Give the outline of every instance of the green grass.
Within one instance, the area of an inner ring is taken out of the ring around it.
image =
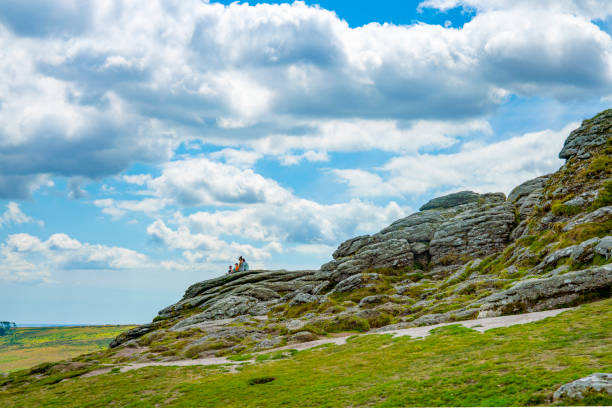
[[[560,202],[554,202],[551,207],[552,213],[558,216],[572,216],[577,214],[581,212],[582,208],[578,206],[568,205],[564,204]]]
[[[336,407],[353,406],[496,406],[551,405],[551,395],[560,385],[595,372],[612,372],[612,299],[581,306],[576,310],[534,323],[490,330],[482,334],[459,326],[443,327],[424,340],[380,335],[353,337],[346,345],[320,347],[295,353],[290,357],[239,366],[234,374],[223,367],[153,367],[122,373],[111,373],[89,378],[74,378],[53,384],[36,383],[0,389],[0,405],[4,407],[73,406],[103,407],[110,406],[148,407],[157,405],[184,407],[245,407],[314,406]],[[612,405],[612,395],[589,395],[589,401],[604,405]]]
[[[31,367],[44,362],[61,360],[98,350],[105,349],[114,337],[133,326],[106,326],[52,327],[30,328],[17,328],[9,335],[0,337],[0,373],[13,371]]]
[[[598,195],[592,205],[592,209],[594,210],[605,206],[612,205],[612,180],[607,180],[609,181],[604,182],[601,189],[599,190]]]
[[[608,171],[612,166],[612,157],[606,154],[602,154],[592,160],[589,166],[586,171],[586,176],[591,176]]]

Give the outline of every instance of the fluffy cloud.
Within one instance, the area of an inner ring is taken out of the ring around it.
[[[210,157],[217,160],[223,159],[227,164],[241,168],[248,168],[254,165],[255,163],[264,156],[259,152],[246,150],[240,150],[228,148],[212,153]]]
[[[375,149],[399,153],[414,152],[422,148],[444,148],[455,144],[457,136],[473,133],[491,134],[491,129],[488,123],[482,120],[460,121],[437,121],[421,120],[404,123],[393,120],[372,120],[355,119],[351,120],[336,120],[303,122],[304,133],[298,136],[289,134],[275,134],[250,142],[249,145],[256,151],[271,155],[277,155],[282,156],[291,151],[306,151],[300,156],[310,161],[321,161],[328,160],[324,152],[346,152],[367,151]]]
[[[102,208],[102,212],[116,218],[119,218],[130,211],[137,211],[146,213],[150,215],[153,215],[166,206],[168,202],[167,200],[152,198],[147,198],[140,200],[117,200],[109,198],[94,200],[93,203],[98,207]]]
[[[216,236],[203,233],[192,233],[189,229],[184,226],[174,230],[166,226],[163,221],[157,220],[147,228],[147,231],[152,238],[157,241],[164,244],[173,249],[183,249],[183,257],[187,264],[206,262],[224,262],[236,258],[236,254],[242,254],[248,259],[258,262],[270,258],[272,253],[277,253],[282,251],[281,245],[275,241],[261,247],[257,247],[249,244],[234,242],[227,242]]]
[[[529,133],[488,145],[481,145],[474,143],[467,144],[457,153],[436,155],[426,154],[409,155],[393,158],[380,168],[378,174],[359,169],[339,170],[332,171],[341,181],[347,183],[356,195],[365,196],[402,196],[412,194],[420,194],[435,190],[442,192],[467,189],[483,192],[501,191],[507,193],[514,187],[524,181],[556,170],[563,163],[557,156],[568,133],[577,127],[578,123],[572,123],[559,131],[545,131]]]
[[[0,215],[0,227],[5,226],[3,225],[19,224],[31,222],[36,222],[33,218],[23,213],[18,204],[14,202],[8,202],[6,211]]]
[[[208,212],[201,211],[185,216],[178,212],[168,223],[175,225],[174,229],[159,218],[148,227],[147,231],[151,237],[171,248],[184,250],[183,255],[188,262],[202,261],[211,262],[232,259],[239,253],[257,261],[270,258],[272,253],[289,252],[293,251],[303,254],[315,254],[319,256],[324,250],[328,256],[334,251],[328,250],[340,241],[355,235],[377,230],[405,214],[406,210],[401,208],[393,201],[385,207],[379,207],[370,203],[355,200],[341,204],[323,205],[307,200],[294,198],[286,203],[258,204],[235,210]],[[255,244],[242,244],[234,241],[237,239]]]
[[[583,16],[589,19],[604,19],[612,14],[612,4],[605,2],[589,0],[542,0],[535,2],[528,0],[426,0],[419,4],[418,9],[429,8],[433,8],[445,11],[456,7],[473,8],[482,11],[491,11],[503,9],[532,9],[546,10],[552,13],[566,13]]]
[[[224,146],[256,146],[256,155],[274,151],[287,165],[302,160],[325,160],[327,151],[351,151],[370,148],[407,151],[423,146],[447,146],[456,134],[444,129],[428,134],[418,133],[420,121],[474,124],[497,107],[509,95],[541,95],[560,99],[605,96],[612,93],[612,39],[589,20],[610,14],[605,2],[581,1],[546,2],[547,7],[531,7],[533,2],[485,1],[430,0],[423,7],[476,7],[477,15],[461,29],[421,24],[406,26],[370,24],[352,29],[332,12],[300,3],[253,6],[235,3],[228,6],[196,0],[152,1],[8,1],[0,11],[0,197],[26,197],[54,176],[96,179],[123,171],[135,162],[156,163],[168,160],[180,142],[193,138]],[[247,200],[253,189],[248,188],[228,200]],[[178,199],[198,202],[216,197],[183,197]],[[74,197],[83,195],[80,188],[70,189]]]
[[[158,209],[168,204],[185,206],[222,205],[232,205],[262,203],[281,203],[288,199],[290,193],[273,180],[265,178],[251,170],[215,161],[205,157],[196,157],[168,162],[161,166],[161,175],[157,177],[142,175],[123,176],[124,181],[139,185],[147,185],[148,191],[139,192],[157,197],[149,201],[150,205],[146,206],[144,201],[139,201],[138,204],[148,207],[160,205]],[[117,207],[113,201],[105,200],[97,200],[96,205],[107,208]],[[122,210],[138,210],[137,208],[129,208],[125,202],[118,207]],[[132,207],[136,205],[135,201]]]
[[[4,243],[0,243],[0,280],[28,283],[35,283],[52,280],[53,272],[60,270],[112,270],[143,269],[151,267],[147,256],[129,249],[82,243],[64,234],[53,234],[45,242],[30,234],[21,233],[8,236]]]

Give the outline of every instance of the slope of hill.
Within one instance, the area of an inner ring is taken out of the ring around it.
[[[117,368],[106,374],[91,377],[81,368],[63,366],[41,367],[33,373],[13,374],[14,385],[0,387],[0,404],[4,407],[36,407],[45,406],[84,407],[130,406],[135,407],[167,406],[188,407],[243,407],[318,406],[335,407],[358,406],[494,406],[551,405],[555,391],[563,384],[596,372],[612,372],[612,299],[587,304],[554,317],[528,324],[490,330],[483,333],[454,325],[439,328],[423,340],[385,335],[369,335],[351,339],[343,346],[327,346],[296,352],[290,351],[260,355],[257,362],[236,366],[150,367],[124,372]],[[565,400],[562,405],[612,405],[612,396],[601,393],[588,393],[582,401]]]
[[[607,110],[584,122],[569,135],[560,154],[567,161],[557,172],[524,182],[509,194],[461,192],[431,200],[416,213],[397,221],[375,234],[357,237],[340,244],[330,261],[317,270],[291,271],[252,271],[224,276],[191,285],[180,301],[160,311],[153,322],[124,332],[115,339],[108,350],[79,357],[49,369],[13,375],[4,380],[4,388],[19,387],[33,381],[32,374],[39,383],[47,378],[62,379],[66,372],[77,376],[106,364],[115,365],[219,356],[236,356],[332,336],[336,333],[379,331],[574,306],[610,297],[612,275],[612,110]],[[573,339],[560,348],[569,353],[568,344],[583,348],[581,339]],[[611,369],[609,359],[603,358],[594,368]],[[610,350],[609,340],[597,335],[601,346]],[[604,314],[610,312],[610,301],[600,303]],[[586,333],[594,328],[582,318]],[[596,346],[583,353],[600,353]],[[510,404],[526,402],[511,398]],[[468,347],[482,345],[478,339]],[[561,370],[557,364],[541,363]],[[595,311],[591,306],[580,310]],[[561,328],[558,316],[556,330]],[[384,341],[377,346],[389,346]]]

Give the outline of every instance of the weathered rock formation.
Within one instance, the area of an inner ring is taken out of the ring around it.
[[[465,191],[434,199],[422,206],[420,211],[398,220],[375,234],[355,237],[340,244],[330,261],[317,270],[289,271],[252,271],[228,275],[189,286],[180,302],[161,310],[154,322],[123,333],[110,346],[147,347],[148,355],[166,359],[259,350],[291,342],[307,341],[327,332],[431,324],[454,320],[557,308],[609,296],[612,285],[612,109],[586,121],[569,135],[560,156],[568,160],[558,172],[521,183],[506,197],[501,193],[481,194]]]

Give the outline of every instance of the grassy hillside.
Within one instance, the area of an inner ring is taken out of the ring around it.
[[[71,358],[81,354],[106,348],[113,337],[133,326],[90,326],[68,327],[18,328],[12,331],[10,335],[0,337],[0,373],[13,371],[31,367],[44,362],[54,361]]]
[[[45,368],[39,369],[37,379],[27,372],[13,373],[0,390],[0,406],[78,406],[102,407],[110,405],[145,407],[157,405],[221,407],[328,406],[349,406],[526,405],[551,405],[551,395],[560,385],[595,372],[612,372],[612,298],[584,305],[575,310],[534,323],[490,330],[482,334],[459,326],[446,326],[425,339],[395,338],[385,335],[372,335],[356,338],[341,346],[326,346],[294,353],[279,354],[253,364],[246,364],[233,374],[227,367],[153,367],[122,373],[117,371],[88,378],[78,378],[82,372],[68,372],[45,378]],[[581,404],[612,405],[612,396],[590,395]],[[70,378],[59,383],[62,377]]]

